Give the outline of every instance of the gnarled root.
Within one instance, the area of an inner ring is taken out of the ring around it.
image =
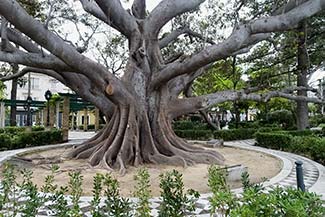
[[[179,166],[185,166],[192,165],[196,163],[218,164],[222,164],[224,160],[223,156],[212,150],[208,150],[190,145],[184,140],[176,136],[172,130],[171,125],[162,113],[157,116],[156,121],[150,122],[145,112],[136,111],[135,107],[131,106],[119,106],[116,110],[114,115],[107,126],[96,136],[75,149],[70,153],[70,157],[80,159],[87,159],[91,166],[105,168],[109,170],[115,169],[119,169],[121,174],[125,174],[128,165],[137,166],[144,163],[165,164]]]

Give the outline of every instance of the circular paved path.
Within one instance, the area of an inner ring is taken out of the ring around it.
[[[308,191],[318,193],[325,201],[325,167],[309,159],[295,154],[254,146],[255,140],[244,140],[240,141],[235,141],[225,142],[225,146],[234,147],[258,151],[272,155],[282,160],[283,164],[283,167],[279,174],[262,184],[268,189],[275,186],[290,187],[296,187],[296,182],[295,161],[299,160],[303,162],[304,178],[306,188]],[[24,149],[0,152],[0,165],[9,158],[18,154],[33,150],[41,150],[59,147],[70,146],[74,144],[79,144],[86,139],[94,135],[94,133],[75,132],[71,132],[69,137],[70,141],[64,144],[28,148]],[[203,194],[196,203],[196,210],[195,212],[196,216],[205,217],[209,217],[209,204],[208,199],[211,194]],[[80,203],[80,207],[86,214],[86,216],[91,216],[88,211],[92,197],[82,197]],[[157,209],[160,203],[160,198],[152,198],[151,200],[152,215],[157,217],[158,211]],[[52,213],[45,209],[39,212],[40,216],[48,216]],[[242,192],[241,188],[232,190],[234,193],[239,194]],[[68,197],[68,204],[71,205],[71,202]]]

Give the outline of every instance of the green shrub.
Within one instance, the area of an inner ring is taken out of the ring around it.
[[[287,132],[287,133],[293,136],[310,136],[315,134],[315,131],[307,130],[290,130],[285,132]]]
[[[281,125],[284,129],[286,129],[294,127],[295,123],[294,115],[293,115],[291,111],[287,110],[277,110],[272,112],[271,112],[267,114],[267,117],[268,123],[277,124]]]
[[[226,140],[224,141],[239,140],[250,139],[254,138],[254,135],[256,131],[256,129],[244,128],[240,129],[224,130],[222,130],[213,132],[214,136],[214,138],[221,139]]]
[[[205,140],[213,138],[213,132],[209,130],[176,130],[174,131],[176,135],[182,138],[190,139],[195,140]]]
[[[140,168],[134,178],[136,182],[135,191],[133,195],[139,199],[138,203],[137,204],[135,216],[138,217],[150,217],[150,212],[151,212],[149,199],[151,198],[150,183],[150,176],[148,170],[144,168]]]
[[[312,141],[310,145],[311,146],[310,150],[310,154],[311,158],[320,163],[324,165],[325,165],[325,138],[319,138],[319,139]]]
[[[118,181],[109,174],[106,174],[103,178],[103,185],[106,189],[105,190],[105,196],[106,198],[104,202],[105,204],[103,208],[102,206],[102,210],[108,215],[106,216],[127,217],[131,217],[132,208],[129,199],[124,198],[120,196],[119,188],[119,184]]]
[[[5,150],[12,149],[16,149],[34,146],[38,146],[50,144],[59,143],[63,141],[63,136],[62,131],[54,129],[50,131],[40,131],[22,132],[15,134],[0,134],[0,149]]]
[[[32,126],[32,131],[44,131],[45,129],[45,127],[43,126]]]
[[[320,125],[321,124],[325,124],[325,116],[323,115],[317,115],[310,117],[309,122],[312,127],[316,127]]]
[[[4,127],[6,128],[1,128],[0,131],[0,133],[4,133],[14,135],[18,134],[18,133],[26,131],[26,128],[24,127]]]
[[[11,145],[11,137],[7,134],[2,133],[1,135],[0,133],[0,150],[5,150],[10,149]]]
[[[256,121],[242,121],[238,123],[238,128],[256,128],[260,127],[259,123]],[[232,122],[229,122],[228,127],[229,125],[229,129],[236,129],[236,123],[234,121],[230,121]]]
[[[188,121],[184,120],[182,121],[177,121],[173,122],[173,129],[178,130],[211,130],[211,129],[207,123],[203,123],[198,121]]]
[[[217,213],[222,216],[239,217],[255,217],[259,216],[268,217],[294,217],[299,216],[303,217],[312,216],[318,217],[325,215],[325,209],[319,196],[313,193],[305,192],[291,188],[283,188],[277,187],[267,192],[266,192],[264,187],[260,184],[251,184],[247,173],[242,175],[242,183],[244,187],[244,193],[240,196],[236,196],[231,194],[225,178],[226,174],[222,172],[216,167],[210,167],[209,172],[209,185],[213,193],[210,199],[211,205],[210,213],[212,217]]]
[[[160,184],[162,201],[158,215],[160,217],[165,217],[169,216],[172,217],[185,216],[185,213],[189,212],[193,212],[195,209],[195,201],[199,196],[198,192],[191,189],[187,190],[187,192],[184,192],[184,186],[182,176],[182,174],[175,170],[160,175]]]
[[[255,134],[256,138],[257,145],[268,148],[284,150],[289,149],[292,143],[292,136],[284,133],[279,132],[273,133],[261,133],[259,132]]]
[[[228,216],[231,209],[232,209],[237,205],[236,202],[235,197],[232,193],[229,186],[226,181],[226,170],[218,168],[216,165],[213,165],[209,167],[208,172],[208,185],[211,189],[212,195],[209,199],[210,205],[211,203],[210,209],[210,213],[212,217],[214,213],[219,213],[225,216]]]
[[[267,132],[280,131],[283,129],[279,127],[259,127],[258,130],[258,132]]]

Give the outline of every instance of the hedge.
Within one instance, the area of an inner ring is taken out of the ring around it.
[[[218,139],[222,139],[226,141],[237,140],[250,139],[254,138],[254,134],[255,134],[257,130],[256,129],[242,128],[241,129],[225,130],[216,131],[206,130],[175,130],[174,132],[180,137],[188,139],[199,140],[206,140],[215,138]]]
[[[3,150],[8,150],[22,148],[36,146],[40,146],[50,144],[59,143],[63,141],[63,135],[61,130],[58,130],[54,129],[50,131],[42,131],[22,132],[15,134],[17,135],[0,134],[0,149]]]
[[[9,126],[11,127],[0,128],[0,134],[4,133],[6,134],[15,135],[19,133],[24,132],[27,130],[27,127],[15,127]],[[32,126],[31,129],[31,131],[43,131],[46,129],[42,126]]]
[[[183,138],[195,140],[205,140],[214,138],[213,136],[213,132],[210,130],[174,130],[175,134],[180,137]]]
[[[282,132],[270,133],[255,133],[257,145],[260,146],[273,149],[283,150],[294,153],[300,154],[310,158],[324,165],[325,165],[325,138],[318,137],[313,134],[310,136],[304,136],[309,133],[294,132],[290,132],[280,131]],[[302,136],[292,136],[294,135],[304,135]]]
[[[173,122],[173,129],[176,130],[211,130],[210,126],[206,123],[204,123],[196,121],[195,122],[191,121],[187,121],[183,120],[185,121],[177,121]]]
[[[274,149],[278,149],[282,150],[290,148],[293,136],[286,134],[282,132],[273,132],[263,133],[259,132],[255,134],[257,144],[262,147],[270,148]]]
[[[245,128],[239,128],[241,129],[224,130],[214,131],[214,138],[221,139],[225,140],[223,141],[239,140],[250,139],[254,138],[254,134],[256,133],[257,129]]]

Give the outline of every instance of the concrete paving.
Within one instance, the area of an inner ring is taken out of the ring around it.
[[[275,186],[290,187],[296,187],[296,182],[295,161],[299,160],[303,162],[305,187],[308,191],[318,193],[325,201],[325,167],[307,158],[295,154],[254,146],[255,140],[243,140],[241,141],[235,141],[225,142],[225,146],[241,148],[266,153],[280,159],[283,164],[283,168],[276,176],[265,182],[262,184],[268,189],[269,189]],[[69,137],[69,142],[62,144],[37,147],[8,151],[0,152],[0,165],[11,157],[21,153],[38,150],[50,149],[56,147],[61,147],[81,144],[85,140],[96,134],[92,132],[70,132]],[[195,216],[206,217],[204,216],[209,216],[209,198],[212,194],[202,194],[196,204]],[[157,216],[158,212],[158,208],[161,202],[160,198],[152,198],[151,201],[152,215]],[[90,202],[92,198],[90,197],[81,197],[80,204],[83,210],[89,210]],[[42,216],[51,216],[52,214],[49,210],[43,209],[39,214]],[[241,188],[232,190],[235,194],[239,194],[243,191]],[[86,216],[90,216],[90,212],[86,212]]]

